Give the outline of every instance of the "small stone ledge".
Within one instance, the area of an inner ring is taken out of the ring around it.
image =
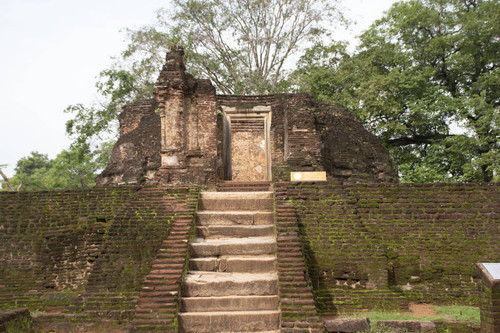
[[[13,308],[9,309],[4,309],[0,310],[0,332],[6,332],[8,328],[10,331],[26,332],[30,329],[32,319],[29,310],[26,308]]]
[[[333,332],[346,333],[359,332],[366,331],[370,329],[370,322],[368,318],[343,318],[341,319],[324,320],[324,324],[327,332]]]
[[[422,322],[411,320],[388,320],[384,321],[377,321],[377,327],[384,327],[393,328],[398,331],[409,332],[437,332],[436,327],[434,323],[429,321],[427,322]]]

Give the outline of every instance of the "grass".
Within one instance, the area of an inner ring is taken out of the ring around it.
[[[452,318],[458,321],[463,321],[473,323],[479,325],[480,323],[480,311],[478,307],[464,306],[453,305],[449,306],[433,306],[434,311],[438,313],[441,317],[446,319],[448,318]]]
[[[428,321],[440,319],[444,318],[441,316],[429,316],[417,318],[413,314],[409,313],[389,312],[371,311],[367,312],[342,316],[348,318],[361,318],[365,317],[369,319],[372,326],[375,326],[378,321],[393,320],[409,320]]]
[[[366,317],[370,320],[372,327],[374,327],[378,321],[389,320],[411,320],[426,321],[441,320],[454,321],[452,320],[467,322],[476,325],[480,325],[480,315],[479,308],[468,306],[451,305],[449,306],[432,306],[433,310],[438,314],[435,316],[415,317],[412,313],[408,312],[403,313],[397,312],[389,312],[373,311],[347,315],[342,315],[341,317],[357,318]]]
[[[37,310],[30,311],[30,315],[33,316],[37,316],[42,315],[46,312],[45,311],[41,311],[37,309]]]

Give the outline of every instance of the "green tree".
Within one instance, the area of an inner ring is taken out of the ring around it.
[[[496,1],[464,0],[413,0],[394,4],[382,19],[375,22],[370,29],[360,36],[361,44],[356,52],[350,56],[341,43],[328,46],[319,44],[310,49],[301,60],[299,69],[295,74],[295,83],[302,89],[312,92],[318,99],[345,105],[359,116],[370,130],[377,134],[389,148],[398,166],[403,181],[498,181],[500,172],[499,54],[500,44],[500,4]],[[450,128],[452,124],[462,126],[462,131],[453,132]]]
[[[21,158],[17,163],[14,176],[10,178],[10,183],[12,188],[19,188],[26,191],[45,190],[76,189],[87,189],[92,187],[96,184],[94,180],[98,172],[106,166],[111,150],[111,145],[108,143],[101,145],[101,148],[93,152],[80,146],[68,150],[64,150],[54,159],[49,159],[47,155],[36,152],[32,152],[29,156]],[[2,189],[7,190],[5,180],[2,184]]]
[[[324,26],[330,26],[333,19],[345,20],[336,7],[336,0],[172,0],[174,11],[158,10],[156,23],[136,30],[127,29],[127,37],[130,42],[127,48],[115,61],[111,67],[101,72],[96,87],[101,97],[99,102],[89,106],[78,104],[69,106],[65,111],[73,115],[73,119],[67,122],[67,133],[74,138],[77,144],[91,143],[110,133],[116,133],[116,121],[122,104],[130,101],[153,96],[154,84],[163,63],[167,48],[172,45],[183,45],[186,54],[185,61],[189,71],[197,76],[210,78],[219,92],[233,94],[280,92],[286,89],[287,69],[310,41],[320,39],[328,34]]]

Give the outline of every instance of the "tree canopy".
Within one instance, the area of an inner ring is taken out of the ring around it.
[[[134,30],[127,30],[129,45],[111,67],[102,71],[96,84],[101,99],[93,105],[85,106],[80,104],[69,106],[66,111],[74,115],[67,125],[67,133],[75,139],[75,146],[86,147],[117,131],[115,124],[122,105],[132,100],[152,97],[156,78],[163,63],[167,48],[174,44],[184,45],[188,70],[197,76],[210,78],[220,93],[243,94],[281,92],[295,90],[311,92],[317,99],[345,106],[359,116],[367,128],[378,136],[386,144],[398,166],[402,181],[414,182],[453,181],[498,181],[500,177],[499,82],[500,3],[493,0],[412,0],[395,3],[385,15],[360,36],[360,45],[355,52],[348,52],[346,43],[325,42],[332,17],[342,21],[342,14],[335,8],[336,2],[303,0],[172,0],[175,6],[173,11],[159,10],[156,23]],[[295,72],[289,76],[290,64],[302,54]],[[303,54],[303,46],[311,46]]]
[[[344,44],[336,43],[329,45],[318,44],[308,50],[301,60],[295,75],[295,82],[301,90],[312,92],[318,99],[346,106],[358,115],[370,130],[380,137],[390,149],[392,156],[398,165],[403,181],[417,182],[440,181],[498,181],[500,174],[500,114],[499,110],[500,92],[499,52],[500,48],[500,5],[497,1],[465,0],[413,0],[394,4],[382,19],[378,20],[360,37],[361,45],[354,54],[349,54]]]
[[[104,144],[97,150],[93,152],[80,146],[68,150],[64,150],[53,159],[49,159],[47,155],[37,152],[33,152],[28,156],[21,158],[17,163],[15,170],[15,175],[8,180],[13,190],[19,189],[24,191],[47,190],[72,189],[89,189],[95,185],[95,178],[100,170],[104,169],[108,162],[112,146],[111,144]],[[3,190],[7,190],[7,185],[5,181],[1,181]]]
[[[91,143],[110,133],[116,133],[116,122],[121,105],[132,100],[152,98],[155,81],[163,64],[166,51],[170,45],[182,45],[185,50],[185,61],[188,69],[194,76],[210,78],[219,93],[234,94],[258,94],[287,91],[286,82],[293,59],[298,57],[309,43],[327,36],[329,30],[324,27],[332,27],[332,21],[345,22],[344,18],[336,6],[338,0],[172,0],[173,10],[162,9],[158,11],[156,23],[135,30],[127,29],[128,46],[114,62],[112,66],[102,71],[96,84],[100,98],[99,102],[88,106],[78,104],[69,106],[65,112],[73,114],[73,119],[67,122],[67,133],[74,138],[77,144]]]

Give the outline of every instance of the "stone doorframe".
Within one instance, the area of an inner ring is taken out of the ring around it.
[[[223,114],[223,150],[224,176],[224,180],[233,180],[232,145],[232,122],[236,120],[255,120],[264,122],[263,123],[264,136],[265,164],[266,175],[264,180],[268,181],[272,181],[271,162],[271,144],[270,139],[271,117],[271,107],[262,105],[249,108],[242,108],[227,106],[221,106]]]

